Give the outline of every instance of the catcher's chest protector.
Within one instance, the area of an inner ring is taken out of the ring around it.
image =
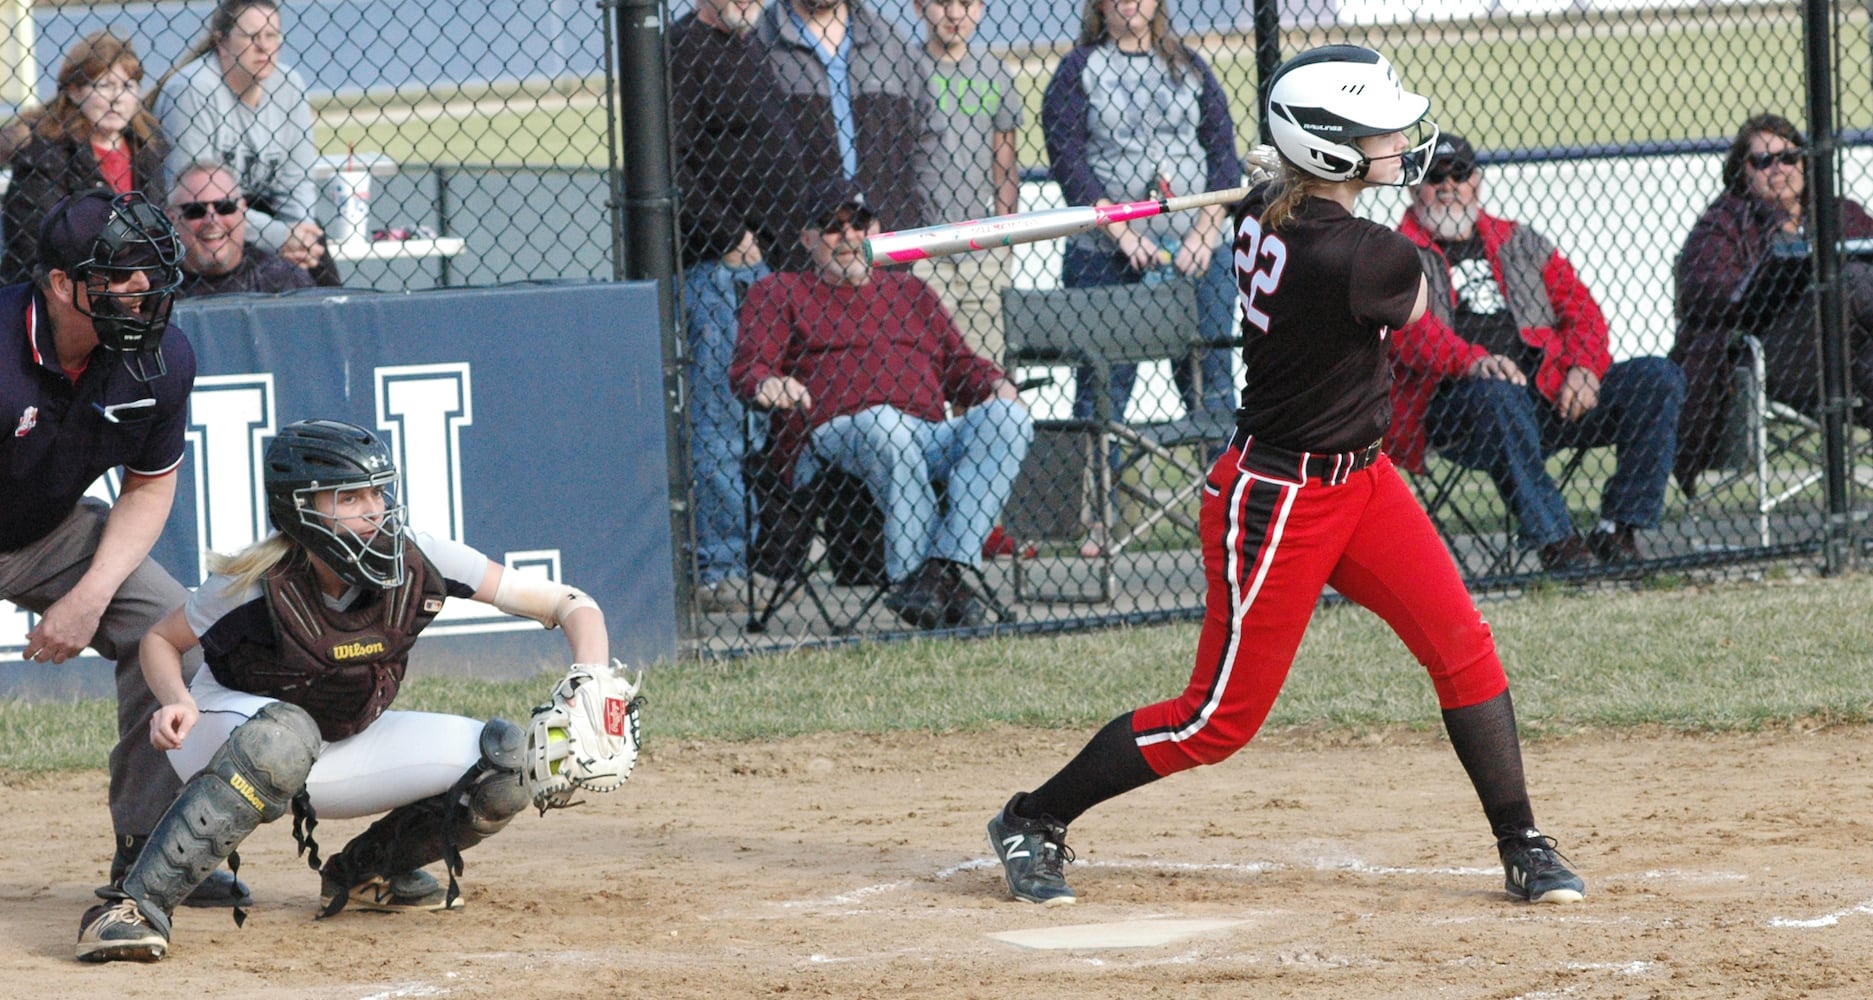
[[[313,716],[325,741],[341,740],[363,730],[389,707],[401,685],[411,645],[442,608],[446,594],[443,575],[405,539],[405,582],[355,610],[336,611],[327,606],[306,556],[297,554],[268,574],[265,585],[275,641],[272,650],[245,643],[211,665],[216,679],[226,686],[296,704]]]

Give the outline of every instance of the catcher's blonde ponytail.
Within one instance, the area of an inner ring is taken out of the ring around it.
[[[268,572],[292,552],[297,544],[282,533],[274,533],[231,555],[209,552],[206,559],[209,572],[232,577],[238,589],[244,589],[259,582]]]

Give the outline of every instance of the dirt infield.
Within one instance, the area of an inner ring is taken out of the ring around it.
[[[1586,903],[1535,908],[1508,900],[1473,797],[1448,746],[1428,735],[1392,734],[1352,740],[1273,732],[1227,763],[1153,785],[1089,813],[1074,828],[1076,906],[1049,910],[1008,901],[982,826],[1007,793],[1055,768],[1088,734],[1016,731],[984,736],[817,737],[772,744],[654,745],[628,790],[541,818],[531,813],[467,856],[465,911],[431,915],[348,914],[315,924],[317,878],[294,857],[287,823],[261,829],[242,853],[258,902],[243,930],[223,912],[182,910],[171,957],[159,965],[82,966],[70,957],[77,922],[107,853],[102,773],[0,785],[0,966],[17,997],[479,998],[660,997],[1174,997],[1707,998],[1873,996],[1872,731],[1847,728],[1759,735],[1570,737],[1533,744],[1528,755],[1539,819],[1571,855],[1590,884]],[[1047,949],[1007,943],[995,934],[1084,926],[1142,928],[1173,940],[1144,946]],[[321,847],[334,851],[362,822],[320,825]]]

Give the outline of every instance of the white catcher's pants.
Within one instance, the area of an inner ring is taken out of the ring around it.
[[[447,791],[480,758],[479,737],[485,723],[458,716],[419,712],[387,711],[362,732],[336,742],[323,742],[306,784],[310,800],[318,818],[342,819],[374,815]],[[203,768],[236,728],[274,699],[226,688],[204,667],[189,687],[202,715],[179,749],[168,752],[169,761],[184,783]]]

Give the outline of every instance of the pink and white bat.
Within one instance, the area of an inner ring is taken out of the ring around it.
[[[866,240],[866,260],[875,265],[894,264],[1062,237],[1093,229],[1101,225],[1213,205],[1232,203],[1246,197],[1251,188],[1243,187],[1179,196],[1100,206],[1071,207],[1013,214],[879,234]]]

